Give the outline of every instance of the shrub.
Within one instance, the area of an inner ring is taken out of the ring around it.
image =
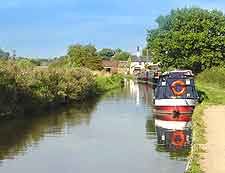
[[[0,95],[1,93],[0,102],[0,115],[8,115],[29,114],[36,111],[48,108],[51,106],[58,105],[62,103],[66,103],[79,102],[87,98],[95,95],[100,94],[109,90],[119,87],[122,80],[122,76],[118,75],[114,75],[110,77],[99,77],[95,78],[91,71],[87,69],[83,68],[59,68],[55,67],[45,69],[35,68],[27,62],[21,64],[14,60],[0,60]]]
[[[96,79],[96,89],[97,93],[100,93],[108,91],[112,89],[118,88],[120,87],[122,82],[123,82],[123,76],[118,74],[114,74],[110,77],[108,77],[98,76]]]
[[[201,73],[197,76],[197,80],[207,83],[213,84],[214,85],[218,85],[220,87],[225,88],[225,68],[223,67],[214,67],[210,69],[207,69]]]
[[[20,112],[22,113],[31,111],[33,112],[38,108],[40,109],[48,107],[50,104],[54,104],[65,103],[83,100],[89,96],[93,95],[95,85],[95,81],[94,77],[90,71],[86,69],[81,68],[69,69],[60,69],[58,68],[46,69],[28,68],[28,65],[24,68],[19,67],[15,61],[9,60],[11,61],[0,61],[0,91],[1,95],[0,102],[0,111],[2,115],[8,114],[12,114]]]

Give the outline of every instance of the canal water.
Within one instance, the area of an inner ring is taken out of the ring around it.
[[[64,109],[57,112],[30,118],[27,117],[0,124],[0,172],[3,173],[62,173],[126,173],[147,173],[151,172],[158,173],[183,173],[185,169],[186,159],[182,154],[175,154],[168,151],[157,145],[157,140],[152,112],[152,89],[149,85],[137,84],[132,81],[128,81],[124,88],[110,93],[96,101],[91,101],[89,103]]]

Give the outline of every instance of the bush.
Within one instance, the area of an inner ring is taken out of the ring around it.
[[[100,76],[96,77],[96,92],[99,93],[105,92],[113,89],[118,88],[120,87],[123,81],[123,76],[119,74],[114,74],[110,77],[106,77]]]
[[[215,68],[208,69],[204,71],[197,76],[197,80],[201,81],[202,82],[208,83],[219,86],[219,87],[224,88],[225,88],[225,68],[223,67],[213,67]]]
[[[95,78],[89,70],[81,68],[71,69],[60,69],[54,68],[50,69],[46,69],[28,68],[29,67],[23,68],[19,67],[15,61],[9,60],[11,61],[0,61],[0,91],[1,95],[0,102],[0,111],[1,115],[5,115],[19,113],[33,112],[38,109],[47,108],[49,105],[63,103],[67,103],[76,101],[80,101],[94,94],[95,88]]]
[[[25,114],[29,114],[39,110],[45,109],[53,106],[66,103],[79,102],[90,97],[110,90],[111,89],[118,88],[121,84],[122,80],[122,76],[118,75],[113,75],[110,77],[97,77],[96,79],[89,69],[81,68],[49,68],[45,69],[35,68],[31,65],[26,65],[30,63],[25,62],[25,66],[13,60],[2,61],[0,63],[0,95],[1,93],[0,102],[0,116],[12,115]]]
[[[29,68],[27,69],[33,68],[38,65],[33,61],[28,59],[17,59],[15,62],[18,67],[24,69]]]

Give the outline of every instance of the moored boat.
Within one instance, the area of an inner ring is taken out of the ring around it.
[[[185,122],[191,121],[191,118],[194,108],[198,101],[199,97],[195,87],[194,78],[194,76],[190,70],[181,70],[179,71],[173,71],[162,74],[159,78],[159,80],[157,86],[155,90],[154,105],[154,112],[158,119],[162,120],[171,121],[187,121]]]

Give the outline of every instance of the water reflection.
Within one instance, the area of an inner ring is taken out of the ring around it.
[[[132,81],[127,81],[123,89],[114,91],[101,98],[98,102],[94,101],[74,107],[66,108],[56,112],[41,116],[29,118],[23,118],[0,124],[0,133],[1,137],[0,146],[0,159],[3,163],[0,167],[0,172],[9,173],[18,171],[26,173],[30,172],[35,173],[47,173],[52,172],[59,173],[63,172],[70,173],[76,172],[81,173],[91,172],[102,173],[122,173],[126,172],[133,173],[139,172],[146,173],[150,172],[161,173],[181,173],[185,168],[185,161],[170,159],[160,145],[156,145],[158,132],[156,125],[155,127],[156,122],[152,114],[152,89],[150,85],[139,84]]]
[[[129,80],[125,82],[125,86],[130,90],[127,91],[131,92],[128,94],[131,95],[135,97],[136,99],[136,104],[139,105],[140,103],[140,98],[143,104],[144,102],[144,104],[150,106],[148,107],[152,108],[152,96],[153,92],[152,87],[148,84],[140,84],[136,81],[132,80]]]
[[[184,122],[168,121],[164,121],[156,118],[155,121],[155,126],[157,138],[157,145],[156,147],[157,151],[162,152],[167,152],[169,153],[171,158],[179,159],[183,159],[187,157],[190,151],[192,138],[192,132],[190,127],[190,123]]]
[[[18,155],[24,155],[32,146],[33,148],[38,147],[39,142],[43,140],[43,138],[48,137],[56,137],[71,133],[70,129],[74,126],[79,125],[89,125],[91,117],[91,113],[95,108],[94,100],[92,100],[86,104],[82,104],[71,107],[69,107],[59,110],[56,112],[49,112],[47,116],[46,114],[33,117],[29,117],[12,120],[0,123],[0,134],[1,138],[0,143],[0,160],[10,159],[14,159]]]
[[[161,115],[156,115],[155,113],[153,117],[151,113],[151,115],[146,117],[146,126],[145,124],[146,132],[146,136],[148,140],[156,139],[156,151],[161,152],[168,153],[170,158],[175,159],[182,160],[186,160],[187,157],[190,151],[192,138],[191,123],[191,121],[186,122],[178,121],[164,121],[160,119]],[[151,85],[145,84],[140,85],[132,81],[131,80],[131,85],[134,89],[131,89],[132,94],[138,97],[140,93],[143,102],[150,107],[151,107],[151,111],[153,111],[152,106],[153,108],[152,99],[152,94],[153,90]]]

